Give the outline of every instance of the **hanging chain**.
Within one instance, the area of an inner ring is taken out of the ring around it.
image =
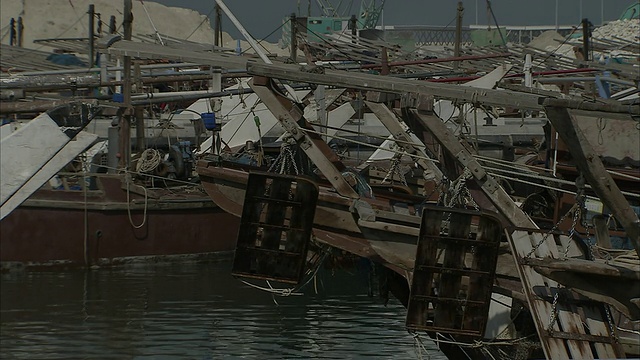
[[[613,340],[617,343],[619,342],[619,339],[616,332],[614,328],[613,322],[609,306],[608,304],[603,304],[605,312],[607,318],[607,322],[609,326],[610,330],[610,335]]]
[[[291,174],[292,167],[295,175],[299,175],[300,173],[295,160],[295,153],[293,149],[292,138],[290,138],[282,142],[281,150],[280,153],[276,159],[271,165],[268,170],[270,172],[277,172],[281,174]]]
[[[576,231],[575,228],[579,219],[581,214],[581,209],[579,205],[574,211],[574,213],[571,227],[568,235],[569,239],[565,248],[564,251],[563,257],[566,259],[568,256],[569,249],[573,239],[573,237]]]
[[[559,297],[560,288],[558,287],[553,299],[552,305],[552,309],[551,314],[549,320],[549,324],[546,330],[549,332],[553,331],[553,327],[555,324],[557,320],[557,305]]]
[[[471,171],[466,167],[464,171],[456,180],[448,182],[448,189],[442,192],[439,200],[445,207],[454,207],[458,205],[465,205],[469,203],[473,206],[475,210],[479,211],[479,206],[475,201],[466,185],[466,181],[472,178]]]
[[[579,204],[574,204],[560,219],[543,237],[531,250],[524,258],[528,258],[535,253],[538,249],[547,239],[559,226],[566,218],[570,213],[572,213],[578,205]]]
[[[384,184],[390,181],[392,185],[394,182],[394,175],[398,175],[401,183],[405,186],[407,186],[407,182],[405,176],[400,170],[401,159],[404,153],[397,153],[393,156],[391,165],[387,173],[381,183]]]

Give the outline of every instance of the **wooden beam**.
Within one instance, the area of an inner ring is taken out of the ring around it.
[[[410,155],[419,156],[413,160],[425,171],[430,172],[435,182],[438,183],[442,180],[442,172],[428,156],[424,151],[419,148],[423,144],[418,144],[412,145],[412,140],[396,117],[394,113],[384,104],[365,101],[365,103],[392,135],[394,139],[399,140],[397,144],[405,150]]]
[[[600,199],[611,211],[624,228],[638,255],[640,256],[640,220],[603,164],[599,156],[593,149],[577,124],[575,119],[568,109],[559,107],[545,107],[548,118],[571,153],[573,161]]]
[[[322,73],[305,71],[300,66],[294,65],[260,64],[251,62],[247,64],[247,70],[249,74],[288,80],[356,89],[369,90],[400,94],[411,93],[431,95],[441,99],[447,99],[492,105],[532,110],[542,110],[547,105],[560,106],[577,109],[623,113],[640,113],[640,105],[603,104],[572,99],[562,99],[495,89],[481,89],[451,84],[436,83],[369,74],[323,69]]]
[[[306,121],[301,110],[297,108],[293,102],[276,91],[272,79],[264,77],[254,77],[248,84],[260,98],[260,99],[275,116],[286,130],[295,138],[300,147],[313,162],[332,185],[340,195],[355,199],[359,198],[358,194],[345,179],[340,172],[345,168],[336,155],[322,139],[319,135],[309,132],[305,132],[303,128],[298,124],[302,123],[306,127]]]

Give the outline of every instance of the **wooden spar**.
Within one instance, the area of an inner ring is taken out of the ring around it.
[[[132,110],[131,105],[131,57],[124,55],[124,75],[123,94],[124,102],[120,110],[119,129],[119,155],[120,153],[119,164],[119,168],[127,168],[130,160],[130,119]],[[132,23],[133,19],[132,8],[132,0],[125,0],[124,5],[124,34],[125,40],[131,40],[132,34]]]
[[[259,77],[254,77],[249,83],[250,86],[259,97],[260,99],[276,117],[282,125],[296,140],[300,147],[305,153],[314,163],[340,195],[355,199],[359,198],[359,196],[341,174],[344,166],[322,138],[318,135],[314,133],[304,131],[298,124],[302,122],[306,125],[306,121],[302,115],[302,111],[295,106],[291,101],[274,90],[273,80],[269,78]]]
[[[574,162],[601,201],[612,211],[615,217],[623,226],[637,253],[640,257],[640,220],[604,166],[598,155],[594,150],[578,126],[575,119],[566,108],[554,107],[546,107],[545,111],[550,121],[568,148]]]
[[[26,199],[65,165],[95,140],[97,136],[90,134],[84,134],[75,138],[95,115],[92,110],[94,104],[76,102],[51,109],[31,120],[14,132],[0,139],[0,172],[1,176],[0,189],[0,217],[6,216]]]
[[[28,113],[35,113],[44,112],[50,109],[63,105],[72,103],[78,101],[75,99],[70,100],[62,99],[56,100],[38,100],[27,102],[14,102],[4,101],[0,102],[0,114]]]
[[[640,105],[603,104],[571,99],[561,99],[531,94],[492,89],[480,89],[450,84],[395,78],[388,76],[382,76],[325,69],[323,73],[307,72],[295,65],[260,64],[252,62],[247,64],[247,70],[248,74],[333,86],[400,94],[411,93],[431,95],[441,99],[447,99],[492,105],[532,110],[543,110],[545,106],[560,106],[575,109],[621,113],[640,113]]]
[[[66,89],[71,89],[71,82],[75,82],[74,87],[77,89],[82,89],[95,87],[123,85],[123,81],[102,81],[96,76],[87,75],[87,76],[50,75],[48,76],[17,75],[10,78],[4,78],[0,80],[0,89],[20,89],[26,92],[48,91]],[[189,82],[193,81],[210,80],[212,74],[186,74],[184,75],[164,75],[142,76],[141,80],[143,84],[162,83],[185,81]],[[222,78],[237,77],[246,77],[247,75],[242,73],[223,74]]]
[[[431,95],[441,99],[461,100],[473,103],[483,103],[489,105],[504,106],[529,110],[542,110],[546,106],[559,106],[574,109],[629,114],[640,114],[640,105],[626,105],[585,101],[581,99],[562,99],[551,96],[501,90],[464,88],[456,85],[396,78],[389,76],[383,77],[376,75],[325,69],[323,74],[304,71],[299,65],[273,64],[257,63],[255,59],[219,53],[207,53],[162,47],[155,44],[146,44],[120,40],[105,48],[103,52],[109,54],[133,56],[143,58],[154,58],[171,59],[221,67],[231,69],[245,68],[250,75],[254,75],[303,82],[364,90],[374,90],[382,92],[399,94],[412,93]]]
[[[397,119],[394,113],[384,104],[365,101],[365,103],[392,135],[394,139],[399,140],[397,144],[403,148],[409,155],[416,155],[420,157],[413,160],[425,171],[429,172],[434,181],[438,184],[442,179],[442,172],[427,155],[426,153],[415,146],[411,145],[412,139],[403,128],[401,124]]]
[[[442,58],[405,61],[389,62],[388,65],[390,67],[399,66],[416,65],[437,63],[452,62],[457,62],[469,60],[477,60],[495,58],[500,58],[513,56],[515,54],[507,53],[498,53],[496,54],[476,55],[472,55],[453,57]],[[365,64],[359,67],[362,69],[370,69],[381,68],[383,64]]]

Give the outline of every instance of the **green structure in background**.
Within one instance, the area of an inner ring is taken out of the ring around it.
[[[640,2],[634,2],[634,3],[627,7],[623,12],[619,18],[621,20],[639,19],[640,17]]]
[[[470,34],[471,39],[474,45],[482,47],[489,46],[502,46],[507,45],[503,39],[503,37],[507,32],[506,28],[492,28],[488,29],[482,29],[472,30]]]

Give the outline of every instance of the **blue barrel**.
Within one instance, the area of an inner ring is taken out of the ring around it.
[[[204,125],[207,130],[216,130],[216,124],[215,113],[211,112],[207,112],[209,113],[202,113],[201,115]]]

